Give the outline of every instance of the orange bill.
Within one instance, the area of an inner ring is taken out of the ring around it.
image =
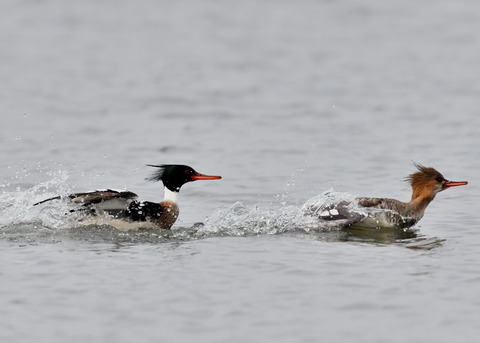
[[[466,181],[447,181],[444,185],[445,188],[448,188],[458,186],[466,185],[469,183]]]
[[[221,179],[221,176],[214,176],[206,175],[198,173],[194,175],[192,175],[191,179],[195,181],[198,180],[212,180]]]

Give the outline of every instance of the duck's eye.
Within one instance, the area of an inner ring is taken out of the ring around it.
[[[440,183],[444,181],[445,180],[441,177],[437,177],[436,180],[436,181]]]
[[[185,174],[189,175],[190,174],[190,170],[185,170]]]

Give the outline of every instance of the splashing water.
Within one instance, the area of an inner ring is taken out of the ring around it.
[[[347,192],[337,192],[332,189],[313,197],[306,201],[304,205],[302,206],[301,211],[304,215],[317,216],[323,211],[328,208],[336,205],[342,202],[347,202],[352,204],[351,210],[359,210],[358,206],[355,206],[355,196]]]
[[[343,201],[353,201],[354,196],[348,193],[337,192],[330,190],[312,198],[306,201],[304,205],[300,208],[292,206],[285,206],[275,209],[270,208],[262,209],[257,206],[247,206],[239,202],[225,208],[220,208],[207,218],[204,227],[199,230],[199,234],[208,234],[242,236],[264,234],[279,234],[291,231],[303,230],[307,232],[311,230],[330,231],[331,229],[326,222],[318,219],[318,215],[323,209]]]
[[[26,190],[21,190],[17,188],[15,191],[3,191],[0,195],[0,211],[2,215],[0,218],[0,229],[7,230],[13,228],[19,225],[30,225],[36,228],[38,226],[48,228],[59,228],[65,225],[68,221],[65,215],[68,210],[63,202],[57,202],[51,205],[39,207],[32,206],[33,204],[47,197],[51,197],[60,194],[69,194],[69,189],[67,186],[68,174],[65,170],[52,173],[52,179],[38,184]]]
[[[298,214],[298,209],[291,207],[283,207],[277,210],[269,209],[261,209],[257,206],[253,206],[249,207],[239,202],[237,202],[228,207],[217,209],[213,214],[206,219],[205,224],[198,232],[200,234],[241,236],[265,234],[277,234],[293,229],[295,220],[294,219]]]

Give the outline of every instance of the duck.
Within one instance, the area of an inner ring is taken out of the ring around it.
[[[347,228],[357,229],[372,228],[396,228],[406,229],[410,228],[417,224],[422,218],[428,205],[432,202],[438,193],[450,188],[460,186],[467,185],[468,181],[449,181],[438,171],[431,167],[426,167],[420,164],[413,164],[418,169],[404,180],[410,184],[412,191],[411,201],[403,202],[395,199],[371,197],[360,197],[356,198],[352,201],[342,201],[337,204],[324,206],[316,204],[309,204],[304,210],[304,215],[317,217],[321,222],[322,226],[329,230],[339,230]]]
[[[170,230],[179,215],[178,197],[181,187],[188,182],[203,180],[219,180],[222,176],[201,174],[197,172],[190,166],[177,164],[162,164],[160,165],[146,165],[156,169],[147,180],[155,182],[162,182],[164,186],[164,197],[162,202],[139,201],[137,194],[126,190],[105,189],[79,193],[70,194],[66,197],[75,208],[69,212],[80,212],[83,218],[80,224],[85,225],[109,225],[123,231],[145,228],[157,228]],[[34,203],[35,206],[54,200],[62,199],[62,196],[56,196]]]

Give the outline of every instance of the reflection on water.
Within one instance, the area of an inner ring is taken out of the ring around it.
[[[352,241],[359,241],[377,244],[395,244],[403,246],[410,249],[421,250],[430,250],[434,248],[442,246],[445,239],[434,237],[428,238],[418,234],[418,231],[414,229],[386,228],[379,229],[373,228],[369,229],[361,228],[350,228],[346,230],[347,240]]]
[[[351,239],[358,239],[369,242],[388,244],[395,243],[401,240],[405,240],[417,238],[417,234],[416,230],[406,230],[399,228],[354,228],[353,227],[346,230]]]
[[[90,226],[70,228],[65,234],[69,239],[92,243],[111,243],[121,245],[144,244],[152,244],[173,243],[198,239],[195,235],[197,230],[197,225],[193,225],[192,227],[175,229],[176,230],[154,229],[143,229],[135,231],[123,232],[107,225],[103,225],[99,226],[95,225],[88,225]]]
[[[349,228],[341,231],[329,232],[303,232],[319,240],[327,242],[353,242],[373,244],[378,246],[393,245],[402,246],[414,250],[430,250],[442,246],[446,239],[435,237],[426,237],[418,233],[418,230],[412,229],[405,230],[398,228],[384,228],[380,229],[376,228]]]
[[[414,250],[429,250],[442,246],[443,244],[446,240],[441,238],[435,237],[428,238],[424,237],[420,237],[405,245],[405,247]]]

